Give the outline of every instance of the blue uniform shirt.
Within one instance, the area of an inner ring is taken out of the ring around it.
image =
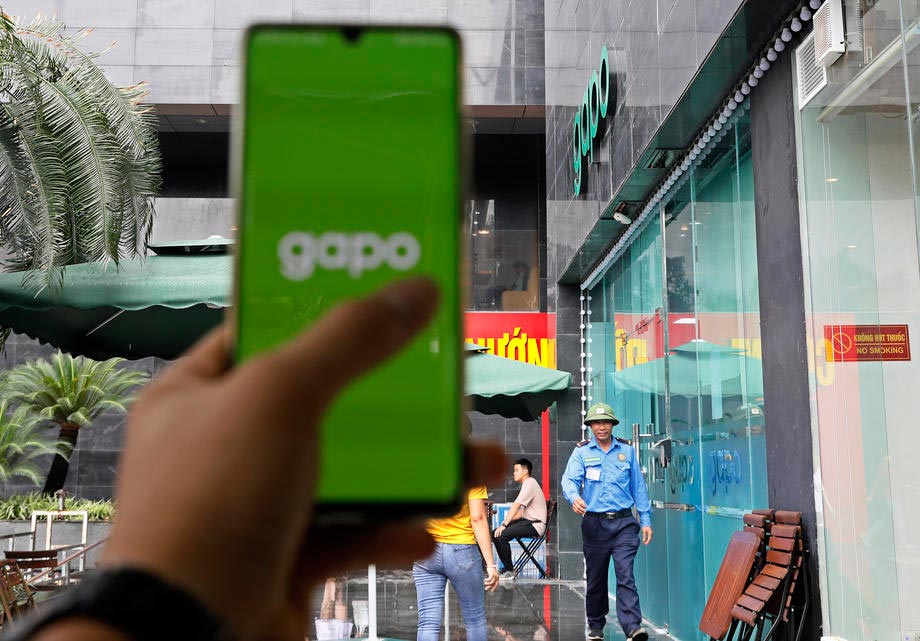
[[[615,512],[636,506],[641,526],[651,526],[650,505],[646,485],[641,473],[639,461],[634,448],[613,438],[610,448],[605,453],[593,438],[586,444],[575,448],[570,457],[561,483],[565,499],[571,504],[578,495],[586,502],[588,512]]]

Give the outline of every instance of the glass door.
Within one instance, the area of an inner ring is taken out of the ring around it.
[[[698,354],[696,266],[696,251],[693,235],[695,218],[690,185],[685,185],[664,205],[665,249],[665,279],[667,291],[665,378],[669,396],[668,434],[671,439],[671,458],[665,472],[665,500],[655,507],[662,512],[668,541],[667,558],[669,581],[667,588],[670,598],[669,633],[683,640],[699,638],[698,623],[705,601],[702,578],[705,566],[701,510],[702,498],[700,423],[700,384]]]

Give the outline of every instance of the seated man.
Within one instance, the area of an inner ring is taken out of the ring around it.
[[[504,521],[493,533],[493,539],[502,567],[501,579],[513,579],[513,563],[510,542],[516,538],[533,538],[541,536],[545,530],[547,517],[546,500],[538,482],[531,476],[532,464],[528,459],[522,458],[515,461],[513,469],[513,479],[521,485],[520,492],[508,512]]]

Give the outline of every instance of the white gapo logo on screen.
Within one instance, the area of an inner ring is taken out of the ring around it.
[[[278,250],[282,273],[288,280],[299,281],[310,279],[317,266],[326,270],[346,270],[354,278],[360,278],[365,271],[376,270],[384,264],[397,271],[405,271],[415,266],[420,258],[421,250],[418,240],[409,233],[397,232],[385,239],[373,232],[358,232],[351,234],[339,232],[326,232],[316,236],[310,233],[296,231],[286,234],[279,243]]]

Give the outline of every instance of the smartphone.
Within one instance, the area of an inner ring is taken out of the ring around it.
[[[420,513],[450,513],[461,503],[464,485],[460,261],[464,160],[460,107],[460,42],[456,32],[443,28],[259,25],[248,30],[245,47],[241,117],[234,135],[238,225],[234,315],[234,360],[240,363],[301,333],[340,300],[364,296],[392,281],[412,275],[428,275],[439,284],[442,302],[434,320],[401,354],[348,386],[331,406],[321,426],[317,510],[321,516],[363,520]]]

